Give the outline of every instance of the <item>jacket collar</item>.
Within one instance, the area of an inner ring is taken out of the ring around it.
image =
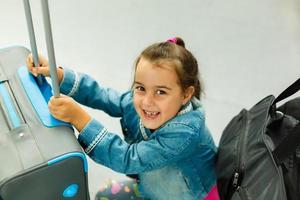
[[[139,120],[139,127],[144,140],[148,140],[151,133],[151,131],[143,126],[143,125],[140,119]],[[188,103],[182,106],[180,110],[177,114],[176,116],[178,116],[189,112],[194,109],[193,108],[191,101],[188,102]]]

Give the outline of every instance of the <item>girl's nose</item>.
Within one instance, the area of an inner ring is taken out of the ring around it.
[[[143,105],[146,107],[149,107],[154,105],[154,98],[152,94],[146,94],[144,97],[143,101]]]

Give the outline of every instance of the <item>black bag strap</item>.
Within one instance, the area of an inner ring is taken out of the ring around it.
[[[275,149],[272,153],[274,158],[278,165],[282,164],[286,158],[294,152],[299,145],[300,147],[300,122],[296,127],[291,130],[284,139]],[[274,101],[271,107],[271,108],[270,112],[271,116],[275,116],[274,113],[276,113],[276,103],[277,103],[286,98],[294,94],[300,90],[300,78],[297,80],[281,93]]]
[[[273,105],[274,105],[280,101],[294,94],[300,90],[300,78],[297,80],[286,89],[274,100]]]
[[[289,157],[292,153],[296,151],[297,147],[299,147],[300,145],[300,123],[297,124],[288,134],[278,146],[274,149],[272,153],[275,160],[278,165],[281,165],[287,157]]]

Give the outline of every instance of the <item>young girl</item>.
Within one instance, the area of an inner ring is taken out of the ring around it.
[[[172,38],[164,42],[153,44],[145,49],[136,60],[134,80],[132,90],[120,95],[114,90],[104,88],[88,75],[74,72],[69,69],[57,68],[61,92],[67,96],[62,95],[58,98],[51,98],[49,102],[49,108],[54,117],[63,121],[70,122],[79,132],[78,140],[85,152],[96,162],[124,174],[134,177],[131,182],[112,184],[111,188],[106,188],[98,193],[96,199],[102,200],[113,199],[121,199],[182,200],[217,199],[216,180],[214,169],[216,147],[209,131],[206,126],[204,112],[200,102],[200,97],[202,90],[199,78],[198,65],[196,59],[185,47],[183,40],[179,38]],[[94,108],[102,110],[111,116],[121,118],[121,123],[124,139],[115,134],[108,131],[100,122],[93,118],[75,102]],[[40,56],[41,67],[34,68],[31,55],[27,59],[28,70],[35,76],[39,74],[49,76],[48,61]]]

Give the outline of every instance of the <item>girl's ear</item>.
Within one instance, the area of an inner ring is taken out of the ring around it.
[[[194,86],[189,86],[186,90],[185,88],[184,94],[183,105],[184,105],[193,97],[195,90]]]

